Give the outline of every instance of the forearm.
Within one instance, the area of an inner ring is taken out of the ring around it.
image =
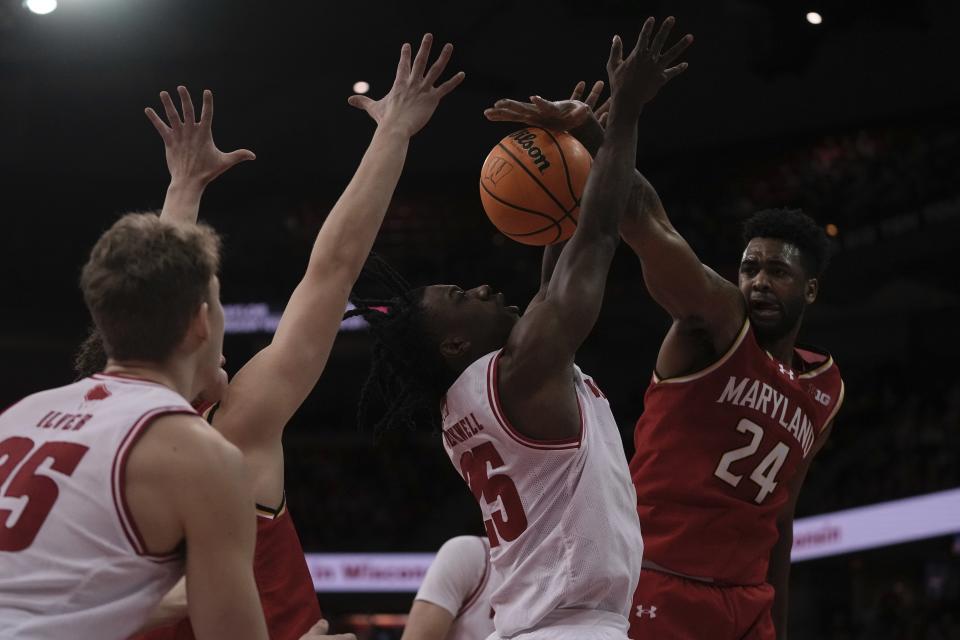
[[[318,235],[311,254],[309,269],[326,272],[330,269],[346,269],[348,273],[359,274],[376,237],[403,169],[409,144],[409,136],[381,124],[377,129],[356,173],[333,208]]]
[[[767,580],[775,590],[773,607],[771,613],[778,640],[783,640],[787,639],[788,603],[789,579],[791,563],[790,558],[793,540],[792,522],[780,528],[780,534],[777,542],[771,552],[768,570]]]
[[[166,220],[195,224],[198,218],[201,199],[206,185],[200,180],[184,180],[172,179],[168,187],[160,217]]]
[[[628,200],[633,182],[632,175],[635,170],[637,139],[637,123],[636,114],[620,114],[616,104],[613,105],[603,142],[596,156],[585,189],[580,209],[581,213],[578,222],[578,235],[593,239],[600,237],[619,238],[619,222]]]

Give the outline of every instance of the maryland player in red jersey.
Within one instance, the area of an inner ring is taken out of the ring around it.
[[[298,639],[320,620],[320,610],[295,527],[285,507],[282,430],[320,378],[339,328],[347,298],[372,246],[402,170],[411,137],[428,122],[442,98],[463,81],[462,71],[435,87],[452,54],[452,45],[446,44],[435,63],[427,67],[433,36],[426,34],[415,58],[410,44],[403,44],[395,81],[389,93],[379,100],[353,95],[348,103],[367,112],[378,125],[356,174],[328,216],[315,241],[305,276],[292,294],[271,344],[244,365],[227,387],[221,401],[210,416],[211,424],[243,452],[259,509],[254,571],[271,638]],[[146,113],[164,140],[172,180],[161,217],[192,223],[196,221],[201,195],[208,182],[237,162],[253,156],[245,149],[225,155],[216,148],[211,136],[212,94],[206,92],[199,122],[187,89],[179,87],[183,117],[165,92],[161,94],[167,123],[149,109]],[[158,629],[145,636],[151,640],[193,638],[190,622],[184,619],[173,626]],[[172,592],[161,614],[169,619],[183,618],[183,590]],[[83,368],[89,368],[90,354],[96,351],[96,338],[87,342]],[[325,623],[320,622],[311,633],[325,633]]]
[[[810,463],[825,442],[845,392],[838,368],[828,353],[796,345],[806,306],[815,302],[828,255],[828,240],[816,222],[798,210],[780,209],[760,212],[746,223],[738,286],[726,280],[702,263],[670,222],[654,189],[641,174],[635,173],[632,202],[621,226],[621,234],[641,259],[645,282],[652,296],[675,319],[662,345],[635,434],[636,452],[631,463],[645,545],[642,571],[631,615],[631,637],[666,639],[786,638],[787,596],[794,507]],[[548,102],[535,96],[529,104],[503,99],[486,112],[487,117],[570,131],[594,153],[602,136],[603,107],[591,113],[603,86],[597,82],[584,103],[577,101],[586,87],[581,83],[569,101]]]
[[[648,290],[674,320],[664,340],[635,433],[636,450],[631,465],[645,537],[645,572],[641,575],[631,619],[633,634],[666,638],[786,638],[787,597],[794,508],[811,461],[824,444],[843,399],[844,386],[837,366],[827,352],[796,345],[806,307],[816,301],[830,246],[822,228],[798,209],[763,210],[747,220],[737,286],[701,263],[669,221],[655,191],[642,176],[635,177],[635,203],[620,230],[640,258]]]

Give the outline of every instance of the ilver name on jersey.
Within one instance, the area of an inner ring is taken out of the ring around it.
[[[809,453],[815,438],[813,424],[804,411],[786,396],[762,381],[745,377],[731,376],[716,403],[728,403],[742,407],[747,407],[769,416],[796,438],[802,448],[804,459]]]

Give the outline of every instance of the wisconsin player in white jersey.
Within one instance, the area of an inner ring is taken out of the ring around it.
[[[667,51],[662,51],[674,20],[668,19],[653,39],[653,18],[647,20],[635,47],[624,60],[619,36],[614,38],[607,66],[613,95],[607,129],[585,189],[576,233],[561,251],[547,250],[541,288],[522,316],[487,285],[466,291],[448,284],[409,290],[394,274],[383,280],[397,285],[398,298],[356,302],[378,340],[374,348],[374,365],[361,402],[361,422],[365,422],[374,403],[385,400],[386,410],[376,426],[381,427],[403,420],[436,420],[436,406],[441,406],[444,445],[453,463],[471,489],[480,506],[491,547],[491,563],[503,582],[491,597],[496,632],[490,638],[625,639],[628,609],[639,574],[641,537],[629,475],[617,425],[602,392],[574,363],[574,355],[597,321],[610,263],[619,241],[618,223],[629,196],[636,156],[637,120],[643,107],[667,81],[687,68],[685,63],[668,68],[692,41],[689,35]]]
[[[199,638],[265,639],[267,634],[253,578],[252,559],[254,536],[253,503],[239,451],[204,423],[185,400],[215,386],[221,355],[224,322],[218,285],[219,240],[209,227],[169,224],[150,214],[131,214],[118,221],[96,243],[80,278],[85,301],[103,338],[110,361],[103,375],[27,397],[0,415],[0,628],[6,638],[125,638],[138,629],[147,614],[186,569],[191,615]]]
[[[491,594],[501,585],[501,580],[490,564],[488,539],[475,536],[458,536],[447,541],[439,550],[427,573],[414,601],[401,640],[472,640],[485,638],[495,631],[493,623],[493,610],[490,603]]]

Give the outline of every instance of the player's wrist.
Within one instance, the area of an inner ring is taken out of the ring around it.
[[[407,123],[401,122],[395,119],[384,119],[378,124],[375,135],[384,138],[391,139],[395,141],[407,141],[414,135],[409,131],[410,127]]]
[[[168,196],[175,196],[179,198],[183,198],[200,197],[209,181],[198,177],[194,176],[192,177],[172,177],[167,189]]]

